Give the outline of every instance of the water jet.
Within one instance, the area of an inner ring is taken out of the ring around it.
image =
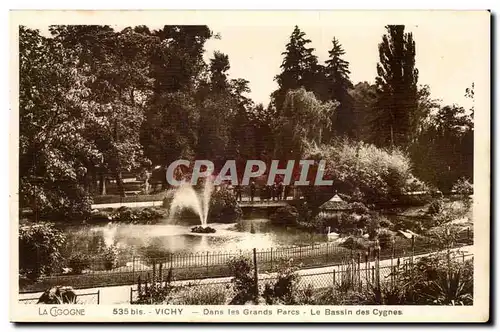
[[[213,184],[210,178],[205,178],[205,181],[202,192],[198,194],[189,182],[183,182],[173,194],[173,199],[170,208],[169,215],[172,219],[178,211],[182,209],[189,209],[197,214],[200,219],[200,226],[192,228],[192,232],[201,233],[214,233],[215,229],[208,227],[208,215],[210,204],[210,200],[213,189]]]

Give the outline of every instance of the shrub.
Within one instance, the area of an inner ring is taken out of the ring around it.
[[[163,210],[155,208],[149,207],[138,209],[123,206],[110,213],[109,217],[110,217],[112,221],[119,222],[123,222],[135,224],[141,222],[141,223],[145,222],[148,224],[157,222],[159,219],[163,218],[165,214]]]
[[[443,209],[444,204],[442,199],[434,199],[436,200],[432,201],[428,208],[428,214],[435,215],[440,213],[444,210]]]
[[[232,277],[233,288],[236,294],[229,304],[234,305],[242,305],[251,301],[256,304],[258,300],[258,290],[255,286],[256,283],[252,272],[253,272],[252,264],[249,258],[242,256],[238,257],[233,257],[229,262],[229,268],[231,272]]]
[[[453,185],[452,190],[456,192],[461,198],[463,202],[466,209],[470,209],[470,208],[472,201],[470,197],[473,193],[473,185],[465,178],[461,178]]]
[[[469,196],[473,194],[473,186],[469,181],[467,178],[461,178],[455,182],[452,187],[452,190],[456,193],[460,195],[467,196]]]
[[[90,220],[94,222],[109,222],[111,219],[110,213],[106,212],[108,211],[98,210],[92,210]]]
[[[409,291],[410,291],[406,285],[400,282],[381,282],[380,287],[374,284],[370,283],[367,286],[367,291],[355,293],[355,296],[354,296],[356,304],[361,305],[395,305],[412,304],[409,302]]]
[[[20,192],[20,206],[31,207],[34,212],[40,217],[49,220],[77,220],[84,219],[90,216],[92,200],[90,196],[83,186],[77,183],[73,178],[69,179],[62,176],[57,176],[57,181],[55,181],[50,176],[46,176],[40,181],[30,182],[25,177],[21,177],[19,186]],[[66,170],[71,174],[71,169]]]
[[[163,218],[165,215],[164,210],[151,207],[146,207],[139,211],[139,219],[145,221],[154,221]]]
[[[413,190],[416,186],[423,190],[427,190],[424,184],[415,182],[415,178],[411,172],[411,163],[409,157],[398,149],[390,150],[382,149],[366,143],[343,140],[336,142],[332,145],[310,146],[304,155],[304,159],[321,160],[327,160],[324,178],[333,180],[335,187],[352,197],[357,197],[361,202],[371,204],[397,203],[403,198],[404,194]]]
[[[88,255],[81,253],[75,253],[69,258],[68,265],[71,269],[73,274],[81,274],[84,270],[89,268],[90,266],[90,258]]]
[[[174,289],[172,285],[173,277],[172,268],[170,268],[164,279],[161,268],[157,274],[154,268],[152,278],[143,282],[139,277],[137,290],[138,296],[137,300],[132,302],[132,304],[167,304],[172,301],[171,295]]]
[[[339,217],[339,220],[338,231],[343,234],[356,234],[359,229],[358,224],[361,218],[362,217],[352,213],[341,213]]]
[[[381,249],[387,249],[392,248],[392,244],[395,239],[395,232],[389,230],[385,228],[380,228],[378,231],[377,238],[378,238]]]
[[[380,223],[380,219],[377,217],[379,216],[372,216],[369,220],[366,226],[367,233],[369,234],[370,239],[374,239],[378,237],[377,236],[379,230],[381,226]]]
[[[450,258],[445,254],[440,253],[429,256],[422,257],[409,269],[401,269],[395,273],[398,282],[406,285],[407,291],[407,301],[412,304],[431,305],[472,305],[473,301],[473,264],[472,260],[464,262]]]
[[[19,268],[21,274],[32,280],[37,280],[40,276],[49,274],[62,265],[61,250],[66,240],[64,234],[51,223],[40,222],[38,223],[30,223],[19,226]]]
[[[226,293],[222,286],[216,285],[213,288],[208,285],[202,285],[204,286],[189,289],[183,297],[180,304],[185,305],[224,305],[226,302]]]
[[[277,277],[274,284],[268,283],[266,284],[263,296],[267,304],[282,304],[289,305],[298,304],[298,288],[299,276],[296,272],[299,268],[293,266],[293,260],[289,259],[280,262],[278,266]]]
[[[238,221],[241,217],[243,213],[236,199],[236,197],[231,191],[226,188],[221,188],[217,191],[214,191],[211,196],[209,211],[208,215],[208,219],[215,222],[228,223],[234,223]]]
[[[104,264],[104,268],[107,270],[111,270],[117,266],[118,258],[118,254],[117,249],[114,245],[109,247],[104,249],[104,250],[101,255],[101,258]]]
[[[359,202],[354,202],[350,204],[350,206],[351,210],[356,213],[361,215],[366,214],[370,211],[369,210],[363,203]]]
[[[352,236],[348,238],[340,245],[342,246],[349,249],[366,251],[370,248],[376,247],[375,246],[375,242],[366,239],[361,237],[356,237]]]
[[[270,220],[273,224],[278,225],[296,225],[299,219],[299,214],[296,208],[292,206],[288,205],[288,206],[278,208],[275,213],[274,213],[270,216]]]
[[[324,231],[328,226],[333,231],[338,231],[339,225],[339,215],[318,214],[314,219],[313,224],[314,224],[316,229],[320,231]]]
[[[380,227],[390,229],[394,226],[393,224],[387,217],[383,216],[379,216],[379,221]]]

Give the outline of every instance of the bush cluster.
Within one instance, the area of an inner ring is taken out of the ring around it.
[[[327,161],[324,178],[333,180],[333,185],[340,191],[364,203],[375,204],[395,203],[407,199],[406,194],[415,191],[427,191],[428,187],[422,182],[415,178],[411,171],[411,163],[409,157],[398,149],[390,150],[378,148],[373,145],[357,142],[343,140],[334,143],[333,145],[311,146],[305,153],[305,159],[323,160]]]
[[[97,222],[108,222],[110,221],[115,222],[135,224],[141,223],[142,224],[152,224],[156,223],[162,219],[166,214],[165,210],[157,208],[151,207],[139,208],[132,208],[123,206],[116,209],[112,209],[111,211],[101,210],[96,210],[92,211],[92,221]]]
[[[20,274],[31,280],[36,280],[41,276],[49,274],[62,267],[62,260],[61,251],[66,239],[63,232],[56,228],[53,223],[41,222],[37,223],[26,223],[19,226],[19,264]]]
[[[218,190],[213,192],[211,196],[209,211],[208,216],[209,221],[221,223],[234,223],[240,220],[243,214],[241,209],[237,201],[235,194],[231,191],[226,188],[221,188]]]

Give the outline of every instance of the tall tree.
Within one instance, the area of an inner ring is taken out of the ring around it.
[[[303,88],[295,90],[291,90],[287,93],[282,112],[275,120],[275,156],[282,160],[300,159],[305,149],[308,144],[314,144],[321,145],[324,141],[324,133],[331,129],[331,118],[333,114],[338,106],[337,102],[329,102],[323,103],[315,97],[314,93],[307,91]]]
[[[474,135],[472,113],[457,105],[448,105],[440,108],[437,112],[430,113],[426,120],[423,128],[416,140],[412,145],[410,150],[415,169],[416,174],[423,180],[433,184],[443,191],[449,191],[452,187],[453,183],[463,176],[471,181],[473,174],[473,137]]]
[[[90,93],[87,105],[94,111],[91,123],[87,125],[89,138],[93,140],[98,148],[103,154],[103,159],[100,170],[111,174],[115,177],[120,194],[124,196],[124,188],[122,180],[122,173],[131,171],[138,168],[144,161],[142,147],[139,142],[139,130],[143,121],[146,102],[151,92],[152,82],[148,75],[149,63],[147,56],[152,48],[153,40],[151,36],[135,32],[131,27],[117,33],[107,26],[54,26],[50,28],[55,40],[62,43],[65,47],[76,53],[80,60],[78,64],[78,71],[89,78]],[[90,168],[95,172],[95,167]]]
[[[415,138],[412,125],[418,122],[417,106],[418,96],[417,89],[418,71],[415,67],[415,44],[412,33],[404,33],[405,25],[386,25],[387,34],[383,36],[382,41],[379,45],[379,62],[377,66],[377,76],[376,81],[378,98],[375,112],[371,120],[372,140],[380,146],[400,146],[405,147]]]
[[[353,110],[353,100],[348,91],[354,87],[349,77],[350,73],[348,62],[342,58],[345,52],[340,43],[336,38],[333,38],[332,44],[332,48],[329,52],[329,58],[326,62],[325,73],[325,78],[327,86],[328,100],[334,100],[339,102],[340,104],[332,120],[333,128],[338,135],[346,135],[352,137],[354,133],[355,120]]]
[[[151,55],[152,69],[151,74],[155,81],[155,90],[159,93],[177,92],[182,89],[185,91],[196,85],[198,78],[206,65],[203,60],[204,46],[205,42],[212,37],[212,33],[208,27],[204,25],[165,25],[162,29],[153,31],[153,34],[158,37],[160,41],[152,51]]]
[[[210,59],[210,63],[211,83],[212,91],[217,93],[219,92],[223,92],[227,91],[229,87],[228,78],[228,73],[227,73],[230,68],[229,59],[227,55],[221,52],[217,51],[214,54],[214,58]]]
[[[167,165],[171,162],[180,158],[190,159],[195,157],[198,141],[200,114],[200,100],[205,94],[198,96],[199,86],[208,87],[207,66],[203,59],[204,48],[205,42],[213,35],[207,26],[202,25],[188,26],[166,25],[161,29],[150,32],[156,39],[151,50],[149,75],[153,81],[153,94],[148,101],[145,116],[145,120],[140,131],[140,140],[144,148],[146,156],[156,165]],[[149,31],[139,27],[135,27],[145,34]]]
[[[33,30],[20,26],[19,31],[19,62],[20,66],[19,99],[19,149],[20,207],[31,207],[36,215],[42,217],[77,217],[89,212],[91,203],[85,183],[88,167],[98,163],[102,159],[102,154],[87,134],[89,124],[94,116],[94,109],[89,105],[88,98],[90,91],[87,84],[90,80],[74,67],[78,60],[77,53],[64,47],[62,43],[54,39],[41,36],[38,30]]]
[[[318,74],[321,68],[318,64],[317,57],[313,54],[314,48],[307,47],[311,41],[305,37],[305,34],[296,25],[286,46],[286,50],[281,54],[285,57],[280,67],[282,72],[274,78],[280,87],[273,92],[271,96],[274,107],[279,110],[283,107],[283,103],[286,95],[289,90],[303,87],[309,91],[313,91],[318,81]]]
[[[369,141],[370,139],[369,117],[374,111],[377,98],[377,93],[376,86],[367,82],[358,82],[349,92],[350,95],[353,101],[354,133],[354,137],[359,141]]]
[[[214,52],[214,57],[210,59],[209,74],[210,80],[209,89],[209,93],[201,97],[199,105],[200,109],[199,138],[196,156],[200,158],[211,160],[218,166],[225,161],[226,154],[231,146],[231,126],[237,113],[237,106],[233,97],[228,79],[228,71],[230,67],[228,56],[220,52]]]

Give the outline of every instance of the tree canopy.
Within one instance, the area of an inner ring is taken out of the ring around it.
[[[378,48],[379,58],[375,82],[351,82],[348,53],[334,35],[326,62],[320,63],[305,32],[295,26],[284,49],[280,72],[275,78],[279,88],[271,93],[269,105],[256,104],[250,97],[250,82],[244,78],[230,77],[231,60],[228,54],[216,50],[205,62],[205,42],[215,36],[207,25],[166,25],[156,31],[144,26],[129,27],[118,31],[109,26],[85,25],[59,25],[50,27],[49,37],[26,27],[19,28],[20,93],[19,97],[20,149],[20,197],[22,206],[30,207],[39,215],[73,217],[89,211],[93,196],[104,193],[106,179],[113,178],[124,196],[123,174],[142,171],[153,166],[165,166],[177,159],[210,159],[219,168],[230,158],[240,164],[252,158],[265,161],[299,159],[325,148],[320,154],[335,159],[340,152],[329,148],[342,146],[343,152],[349,149],[339,143],[346,140],[371,152],[371,143],[384,151],[379,155],[398,164],[399,153],[409,155],[413,168],[395,179],[409,179],[413,173],[431,186],[447,189],[459,178],[473,178],[473,122],[474,108],[466,109],[459,105],[442,105],[431,97],[430,86],[419,86],[416,60],[416,42],[403,25],[388,25]],[[474,83],[465,90],[466,96],[474,101]],[[337,174],[341,179],[349,174]],[[393,176],[386,173],[387,182]],[[394,184],[385,184],[393,189]]]

